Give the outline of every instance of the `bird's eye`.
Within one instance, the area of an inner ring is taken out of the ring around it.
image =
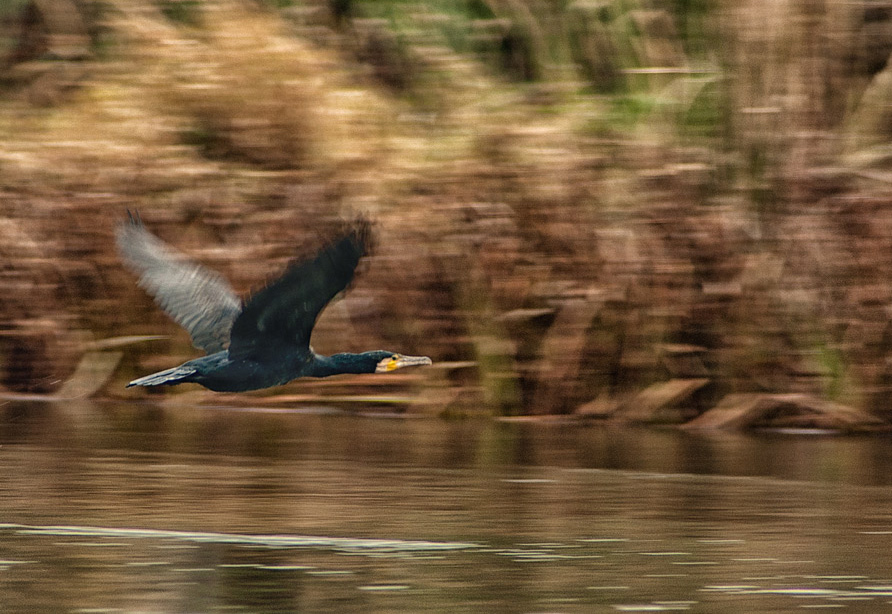
[[[394,354],[393,356],[392,354],[391,360],[397,360],[399,359],[399,355],[398,354]]]

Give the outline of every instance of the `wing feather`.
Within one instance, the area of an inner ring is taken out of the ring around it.
[[[163,311],[190,334],[194,346],[210,354],[226,349],[229,344],[231,327],[241,310],[241,302],[231,287],[222,276],[191,260],[156,237],[147,230],[139,219],[131,216],[117,228],[117,243],[121,256],[130,269],[139,276],[139,285],[151,295]]]
[[[311,333],[318,315],[333,298],[347,287],[360,260],[370,247],[371,237],[369,222],[360,218],[348,233],[322,249],[310,259],[293,263],[282,276],[254,294],[247,300],[242,311],[233,324],[229,351],[233,359],[248,356],[259,358],[279,352],[284,345],[296,352],[308,352]]]

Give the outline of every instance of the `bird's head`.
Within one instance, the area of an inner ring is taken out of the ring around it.
[[[340,353],[329,356],[315,355],[315,359],[310,364],[310,369],[304,375],[319,377],[341,374],[387,373],[405,367],[427,365],[432,364],[431,358],[424,356],[407,356],[385,350],[377,350],[358,354],[348,353]]]
[[[366,355],[375,362],[374,373],[387,373],[402,368],[414,366],[431,365],[432,361],[429,357],[423,356],[409,356],[383,350],[377,350],[379,351],[367,352]]]

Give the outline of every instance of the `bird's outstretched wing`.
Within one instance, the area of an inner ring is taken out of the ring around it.
[[[128,212],[129,220],[122,223],[117,230],[117,244],[121,255],[125,262],[139,277],[139,285],[151,294],[162,310],[190,334],[194,346],[210,354],[223,350],[228,346],[232,325],[242,308],[241,302],[228,283],[218,274],[192,261],[150,233],[138,218]]]
[[[278,352],[284,344],[298,352],[308,352],[311,333],[317,317],[326,305],[350,283],[360,259],[370,248],[371,239],[370,224],[366,219],[356,220],[351,231],[322,249],[310,259],[293,263],[282,276],[250,297],[246,302],[242,311],[233,324],[229,352],[233,359],[251,356],[258,358]]]

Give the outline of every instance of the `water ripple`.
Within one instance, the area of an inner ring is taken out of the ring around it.
[[[276,548],[317,548],[352,551],[393,552],[454,551],[480,548],[480,545],[466,542],[443,542],[331,537],[295,535],[259,535],[150,529],[79,526],[40,526],[9,523],[0,523],[0,530],[11,531],[21,534],[52,536],[179,540],[189,542],[249,545]]]

